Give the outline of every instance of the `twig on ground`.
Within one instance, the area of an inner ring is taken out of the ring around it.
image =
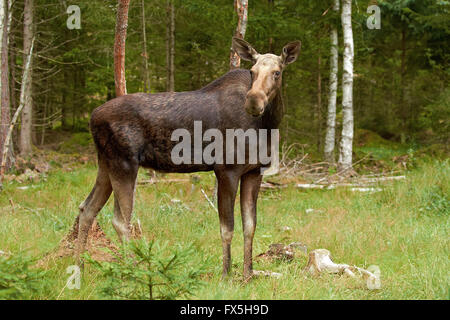
[[[202,187],[201,190],[201,191],[204,196],[213,209],[217,212],[218,212],[218,211],[215,205],[214,204],[209,198],[206,193],[203,189]]]

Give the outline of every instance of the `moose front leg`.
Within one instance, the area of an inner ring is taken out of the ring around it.
[[[251,278],[253,274],[252,261],[252,248],[254,235],[256,227],[257,216],[256,215],[256,204],[262,178],[262,176],[259,169],[258,170],[252,171],[242,176],[241,181],[240,197],[242,221],[244,238],[244,263],[243,276],[245,281]]]
[[[225,172],[223,173],[216,173],[218,180],[218,207],[222,242],[223,252],[223,271],[222,278],[224,278],[231,272],[231,243],[234,231],[234,206],[237,189],[238,187],[239,177],[231,172]]]

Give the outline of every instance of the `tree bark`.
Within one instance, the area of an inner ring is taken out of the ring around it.
[[[316,112],[317,124],[317,144],[318,152],[320,152],[321,148],[321,142],[322,120],[321,110],[322,106],[322,89],[321,68],[321,55],[320,44],[319,46],[318,55],[317,76],[317,108]],[[319,39],[320,41],[320,36]]]
[[[325,141],[324,148],[324,155],[325,161],[331,164],[335,163],[334,153],[335,141],[336,113],[337,90],[338,84],[338,32],[337,27],[334,23],[331,27],[330,34],[331,47],[330,52],[330,72],[329,95],[328,105],[327,124]],[[334,0],[333,9],[335,12],[339,12],[339,0]]]
[[[175,70],[175,61],[174,63],[175,55],[175,10],[173,0],[171,2],[170,11],[170,15],[171,19],[170,24],[171,24],[170,43],[170,92],[174,92],[175,90],[175,82],[174,78]]]
[[[166,69],[167,67],[166,90],[169,92],[175,92],[175,82],[174,78],[175,68],[174,62],[175,56],[175,10],[173,0],[167,0],[167,5],[166,9],[167,15],[166,40]]]
[[[3,148],[0,167],[0,177],[2,181],[3,179],[5,168],[7,155],[9,147],[11,143],[11,137],[13,129],[21,112],[26,106],[26,98],[28,82],[31,71],[32,60],[32,56],[34,44],[34,37],[31,41],[30,48],[26,57],[26,61],[23,72],[21,89],[20,94],[20,100],[19,105],[12,119],[8,129],[5,141],[5,147]]]
[[[235,0],[234,6],[238,17],[238,22],[234,36],[239,38],[244,39],[246,31],[248,18],[248,0]],[[230,70],[240,68],[240,58],[236,52],[231,48],[230,59]]]
[[[144,75],[144,92],[150,92],[150,84],[149,69],[148,63],[147,42],[146,32],[145,13],[145,9],[144,0],[141,0],[142,16],[142,23],[143,43],[143,55]]]
[[[338,166],[341,170],[352,168],[352,148],[354,128],[353,117],[353,71],[354,49],[351,16],[351,10],[352,0],[343,0],[341,17],[344,39],[343,75],[342,85],[343,91],[342,105],[343,109],[342,135],[340,143],[340,150]]]
[[[19,144],[20,154],[24,157],[30,155],[32,151],[32,119],[33,109],[32,84],[33,60],[31,55],[30,59],[28,76],[25,85],[25,94],[20,133]],[[24,29],[23,33],[24,37],[23,41],[24,61],[27,59],[27,54],[30,50],[33,37],[33,0],[24,0]]]
[[[403,28],[401,35],[401,48],[402,52],[401,55],[400,78],[400,87],[401,85],[400,94],[400,107],[401,111],[400,113],[402,118],[401,137],[401,142],[402,144],[406,142],[406,134],[408,126],[408,109],[405,104],[405,84],[404,80],[405,76],[406,49],[406,32]]]
[[[9,80],[9,66],[8,55],[9,47],[8,49],[9,39],[8,40],[9,32],[9,12],[12,8],[10,6],[11,2],[7,0],[0,0],[0,45],[1,60],[0,75],[1,112],[0,142],[0,150],[2,154],[5,146],[5,141],[7,133],[7,129],[10,122],[10,103]]]
[[[127,33],[128,19],[128,14],[129,4],[130,0],[119,0],[118,4],[115,35],[114,54],[115,80],[115,86],[116,96],[121,96],[127,94],[126,86],[125,71],[125,46]]]

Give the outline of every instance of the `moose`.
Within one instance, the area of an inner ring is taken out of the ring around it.
[[[201,89],[189,92],[161,93],[152,94],[142,93],[129,94],[112,99],[93,111],[90,121],[90,127],[98,157],[98,171],[94,187],[86,199],[79,207],[78,236],[76,247],[77,261],[86,248],[88,233],[95,218],[114,191],[114,215],[112,223],[120,239],[124,242],[130,238],[131,222],[138,169],[142,167],[164,172],[187,173],[203,171],[214,171],[218,183],[217,198],[223,254],[223,278],[231,272],[231,246],[234,230],[234,206],[240,180],[240,197],[244,242],[244,279],[249,279],[253,276],[252,261],[252,248],[256,225],[256,204],[262,178],[261,170],[262,164],[246,162],[242,164],[216,163],[188,163],[174,164],[171,157],[171,151],[176,143],[170,138],[174,130],[182,127],[192,133],[195,121],[201,121],[204,129],[215,128],[225,133],[226,129],[239,128],[243,130],[254,129],[277,129],[281,121],[284,110],[281,92],[282,73],[286,66],[296,60],[300,52],[301,41],[290,42],[283,48],[280,56],[272,54],[259,54],[247,41],[234,37],[231,46],[242,59],[253,63],[251,70],[241,69],[232,70]],[[225,148],[225,153],[230,151]]]

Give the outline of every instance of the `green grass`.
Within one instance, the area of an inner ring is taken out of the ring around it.
[[[242,283],[243,240],[239,205],[237,200],[235,214],[235,234],[232,246],[233,274],[230,280],[221,282],[221,246],[218,217],[202,195],[200,187],[211,193],[213,178],[212,173],[202,173],[200,183],[193,189],[190,183],[161,184],[138,186],[137,191],[134,218],[139,218],[146,238],[167,242],[167,248],[192,245],[196,249],[191,258],[194,263],[208,261],[207,272],[202,276],[206,284],[194,293],[194,299],[449,299],[449,249],[450,211],[449,194],[450,168],[449,161],[422,163],[416,170],[406,173],[407,179],[384,187],[382,192],[370,194],[352,192],[348,189],[303,191],[292,186],[284,190],[261,192],[258,204],[258,223],[254,244],[254,256],[265,251],[271,243],[287,243],[298,241],[305,243],[309,249],[325,248],[331,251],[334,261],[365,267],[376,264],[381,270],[382,290],[371,290],[343,276],[331,275],[312,277],[302,273],[308,257],[302,256],[292,262],[268,261],[254,261],[254,269],[284,273],[282,279],[258,278],[247,284]],[[83,165],[69,173],[58,169],[50,172],[46,181],[30,184],[28,189],[20,190],[17,183],[9,183],[0,194],[0,250],[15,253],[26,250],[27,255],[39,257],[55,248],[70,228],[78,212],[78,206],[88,194],[95,180],[96,168],[92,165]],[[81,290],[70,290],[64,287],[67,279],[66,268],[74,263],[74,259],[69,257],[50,261],[46,266],[46,278],[52,289],[32,297],[36,299],[100,299],[101,276],[95,268],[86,264]],[[97,219],[109,238],[117,242],[117,237],[112,227],[113,204],[112,197]],[[292,230],[283,232],[283,226],[289,226]],[[305,213],[308,208],[318,209],[311,213]],[[172,202],[177,198],[182,202]]]

